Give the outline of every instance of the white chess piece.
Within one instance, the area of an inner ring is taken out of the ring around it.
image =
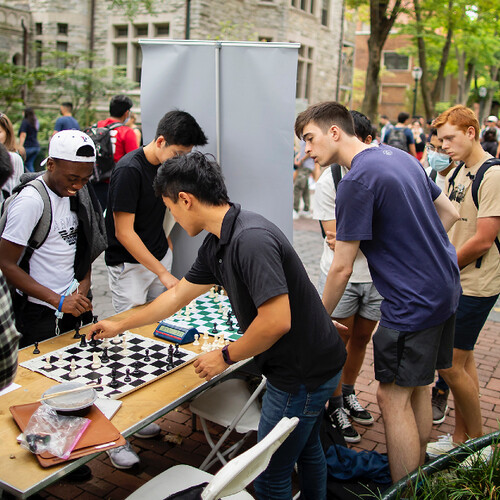
[[[219,314],[223,313],[223,303],[221,302],[219,302],[219,306],[218,311]]]
[[[71,359],[70,368],[70,372],[68,375],[69,378],[73,379],[78,377],[78,375],[76,372],[76,363],[74,359],[74,358]]]
[[[194,340],[193,345],[197,345],[196,346],[200,345],[200,343],[198,339],[199,339],[199,334],[195,334],[194,336]]]
[[[208,339],[204,338],[204,342],[201,349],[204,352],[208,352],[209,348],[209,346]]]
[[[127,342],[126,338],[123,338],[122,343],[122,348],[121,355],[125,357],[129,356],[130,355],[130,351],[129,351]]]
[[[187,307],[186,306],[185,316],[186,320],[190,321],[190,316],[191,312],[189,308]]]
[[[121,335],[116,335],[116,336],[112,338],[111,342],[114,344],[120,344],[122,342],[121,337]]]
[[[101,361],[97,352],[95,352],[94,354],[93,352],[93,357],[92,361],[91,368],[95,370],[100,368],[101,366]]]
[[[215,296],[215,287],[211,287],[210,289],[209,298],[214,298]]]
[[[58,367],[62,367],[65,366],[66,363],[63,358],[63,354],[61,351],[59,354],[59,359],[54,364],[58,366]]]
[[[43,367],[43,369],[48,370],[52,369],[52,366],[50,362],[50,354],[45,357],[45,363]]]
[[[101,346],[104,350],[104,348],[109,348],[111,344],[110,343],[109,338],[105,337],[102,343]]]
[[[223,311],[222,315],[222,319],[227,320],[228,316],[228,314],[229,308],[226,306]]]

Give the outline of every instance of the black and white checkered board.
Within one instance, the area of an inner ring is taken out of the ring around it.
[[[79,346],[80,341],[53,352],[43,354],[20,364],[25,368],[42,374],[61,383],[70,381],[84,384],[97,383],[98,377],[102,378],[101,383],[104,384],[103,391],[99,392],[99,396],[106,396],[114,399],[118,399],[131,392],[192,362],[198,356],[192,352],[179,347],[171,365],[167,364],[169,348],[172,344],[147,338],[142,336],[127,332],[127,348],[129,352],[129,356],[124,356],[122,343],[117,344],[111,343],[108,349],[109,362],[95,370],[90,367],[93,361],[93,353],[97,350],[102,356],[103,350],[101,340],[95,349],[87,341],[87,347],[83,348]],[[108,386],[112,378],[110,373],[114,367],[117,372],[118,387],[112,388]],[[71,358],[75,359],[77,378],[69,378]],[[130,369],[131,382],[124,382],[127,367]],[[47,355],[50,355],[51,370],[45,369]],[[137,361],[139,374],[132,375]],[[150,358],[149,362],[144,361],[147,349]],[[63,361],[62,366],[58,366],[61,353]]]
[[[194,309],[191,313],[188,320],[185,315],[185,308],[161,322],[174,328],[180,326],[187,329],[194,328],[202,335],[207,332],[210,335],[216,335],[212,331],[215,323],[217,329],[217,334],[223,333],[225,340],[235,341],[243,334],[238,332],[239,326],[236,318],[232,313],[231,305],[227,295],[221,295],[217,292],[217,302],[215,297],[210,298],[210,293],[208,292],[196,299]],[[226,325],[227,319],[223,318],[223,314],[220,310],[219,303],[222,303],[222,309],[227,308],[231,311],[232,327]]]

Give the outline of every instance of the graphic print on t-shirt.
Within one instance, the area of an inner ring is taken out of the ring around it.
[[[53,222],[54,229],[58,232],[61,237],[67,244],[71,246],[76,244],[77,240],[77,227],[75,223],[75,217],[70,215],[62,218],[58,220]]]

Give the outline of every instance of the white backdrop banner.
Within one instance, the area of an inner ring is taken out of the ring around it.
[[[295,112],[295,94],[297,61],[299,44],[232,42],[153,40],[141,40],[143,59],[141,86],[141,110],[145,144],[154,138],[157,123],[165,113],[173,109],[180,109],[193,114],[210,141],[202,150],[214,154],[221,165],[231,200],[240,204],[244,208],[260,213],[280,227],[291,241],[293,232],[292,219],[293,191],[293,127]],[[174,243],[174,274],[179,277],[187,271],[196,256],[202,237],[190,238],[177,225],[172,232]]]

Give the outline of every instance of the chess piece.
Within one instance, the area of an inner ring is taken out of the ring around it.
[[[61,351],[59,354],[59,359],[54,364],[58,366],[58,367],[62,367],[65,366],[66,363],[64,359],[63,358],[63,354]]]
[[[198,339],[199,339],[199,334],[195,334],[194,336],[194,340],[193,345],[197,345],[196,346],[200,345],[200,343]]]
[[[130,351],[128,348],[127,341],[125,337],[123,337],[122,342],[122,348],[121,355],[125,357],[129,356],[131,352]]]
[[[214,321],[213,325],[213,329],[212,327],[211,333],[214,334],[218,333],[217,325]]]
[[[95,352],[94,351],[93,356],[91,367],[94,370],[99,369],[101,366],[101,360],[97,352]]]
[[[111,344],[110,343],[109,338],[105,337],[107,338],[104,338],[102,343],[101,346],[103,349],[108,348],[109,348]]]
[[[126,368],[126,374],[123,380],[125,381],[123,382],[130,382],[132,380],[130,376],[130,369],[128,368]]]
[[[147,349],[146,348],[145,353],[144,361],[147,363],[151,361],[151,359],[149,355],[149,350]]]
[[[133,365],[134,369],[134,371],[132,373],[133,376],[139,376],[140,374],[139,366],[139,362],[135,361]]]
[[[112,338],[111,343],[116,344],[120,344],[121,342],[121,337],[120,335],[116,335],[116,336]]]
[[[212,298],[213,299],[215,295],[215,287],[211,287],[210,290],[209,294],[209,298]]]
[[[98,321],[98,317],[97,315],[93,315],[93,324],[96,324]]]
[[[222,319],[227,320],[228,316],[229,308],[227,307],[225,307],[222,314]]]
[[[104,347],[103,352],[101,359],[101,363],[103,363],[105,364],[109,362],[108,349],[108,347]]]
[[[218,313],[221,314],[223,313],[223,304],[224,303],[220,302],[219,303]]]
[[[47,355],[45,359],[45,363],[43,367],[44,370],[51,370],[52,368],[52,366],[50,360],[50,355]]]
[[[37,342],[35,342],[34,347],[33,354],[40,354],[40,350],[38,348],[39,343]]]
[[[97,380],[97,386],[95,387],[95,391],[99,391],[97,392],[103,391],[103,387],[101,386],[102,384],[102,377],[99,377]],[[102,387],[99,387],[100,386]]]
[[[74,361],[74,359],[72,359],[71,367],[70,372],[67,376],[71,379],[77,378],[78,376],[78,374],[76,372],[76,364]]]
[[[232,323],[232,311],[229,310],[227,316],[227,317],[226,325],[230,325],[228,324]]]
[[[84,348],[87,347],[87,343],[86,340],[85,335],[82,335],[80,339],[80,343],[79,346],[80,348]]]
[[[204,338],[204,342],[201,349],[204,352],[208,352],[209,348],[210,349],[208,341],[208,338]]]
[[[176,343],[175,345],[175,349],[173,355],[174,357],[178,358],[182,355],[181,354],[179,350],[179,346],[180,347],[179,343]]]
[[[112,378],[108,385],[112,388],[116,388],[119,386],[119,382],[117,380],[117,373],[115,368],[112,369],[111,376]]]
[[[228,330],[231,332],[235,331],[234,330],[233,323],[231,319],[228,324]]]
[[[80,331],[81,321],[82,320],[78,320],[78,321],[75,326],[75,333],[73,337],[75,339],[80,339],[81,336],[79,332]]]

